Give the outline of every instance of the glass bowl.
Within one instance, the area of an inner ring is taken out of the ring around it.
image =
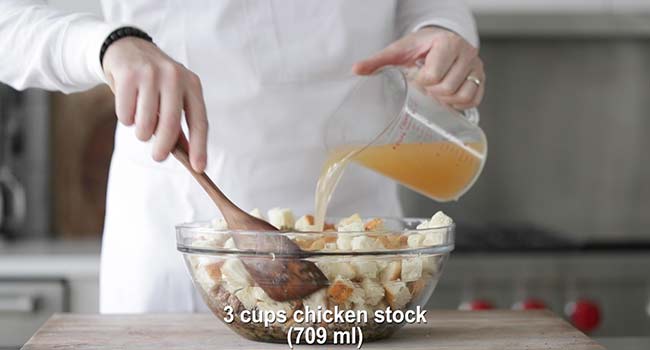
[[[364,342],[387,338],[405,323],[376,322],[374,313],[385,309],[407,311],[426,304],[442,273],[443,266],[454,245],[454,225],[416,229],[425,219],[402,219],[382,218],[383,226],[380,230],[356,232],[293,232],[233,231],[213,228],[208,222],[177,225],[177,248],[182,254],[195,286],[212,312],[235,332],[248,339],[267,342],[286,342],[290,327],[323,328],[328,342],[332,342],[335,333],[358,327],[363,334]],[[271,299],[251,278],[240,260],[254,258],[309,260],[316,264],[328,279],[328,286],[302,299],[279,302]],[[259,252],[237,249],[232,238],[233,234],[244,235],[248,239],[262,239],[268,235],[283,235],[302,247],[301,253],[289,253],[281,247],[275,252]],[[355,322],[327,322],[314,316],[325,316],[325,310],[354,310]]]

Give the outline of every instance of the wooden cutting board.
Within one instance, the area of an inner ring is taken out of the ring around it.
[[[59,349],[91,349],[95,350],[116,349],[180,349],[187,350],[210,349],[288,349],[287,344],[270,344],[243,340],[210,314],[102,315],[58,314],[51,317],[24,346],[24,350]],[[363,349],[401,349],[472,350],[484,349],[507,350],[543,350],[555,349],[570,350],[605,349],[566,322],[547,311],[428,311],[426,324],[405,326],[391,338],[383,341],[363,344]],[[350,347],[327,346],[327,348],[354,348]]]

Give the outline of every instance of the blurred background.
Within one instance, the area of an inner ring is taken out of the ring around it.
[[[650,344],[650,189],[650,137],[650,0],[471,0],[482,40],[481,52],[488,74],[486,99],[481,107],[481,125],[489,139],[489,158],[476,186],[457,203],[439,204],[406,189],[400,191],[406,216],[425,216],[442,209],[458,221],[457,247],[429,306],[439,308],[485,309],[490,308],[549,308],[604,343],[618,349],[635,348]],[[115,124],[112,95],[105,86],[71,96],[35,90],[18,92],[0,84],[0,307],[0,349],[20,346],[54,312],[97,312],[99,254],[106,184]],[[57,0],[49,2],[63,9],[101,13],[99,1]]]

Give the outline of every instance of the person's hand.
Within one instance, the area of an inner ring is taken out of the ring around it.
[[[198,76],[168,56],[152,43],[138,38],[123,38],[111,44],[104,55],[103,68],[110,86],[115,96],[115,111],[120,122],[128,126],[135,124],[135,134],[140,141],[148,141],[155,134],[152,156],[154,160],[159,161],[166,159],[175,146],[181,131],[181,114],[184,110],[189,130],[189,155],[192,166],[198,172],[204,171],[207,157],[206,150],[207,130],[208,126],[201,84]]]
[[[485,74],[482,61],[478,56],[478,50],[460,36],[450,31],[436,27],[427,27],[407,35],[391,44],[375,55],[357,63],[353,67],[353,73],[361,75],[369,75],[381,67],[389,65],[395,65],[411,67],[422,61],[423,64],[414,80],[432,97],[443,103],[450,105],[457,109],[466,109],[478,106],[483,98],[484,92]]]

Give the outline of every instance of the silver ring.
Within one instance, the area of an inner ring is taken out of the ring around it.
[[[480,87],[482,83],[480,79],[472,75],[470,75],[465,79],[468,81],[470,81],[477,85],[479,87]]]

